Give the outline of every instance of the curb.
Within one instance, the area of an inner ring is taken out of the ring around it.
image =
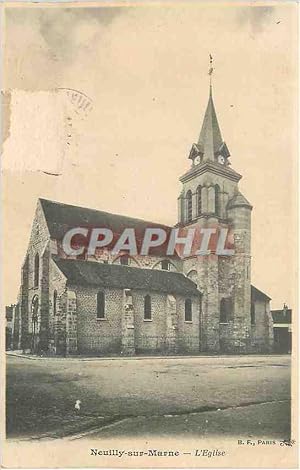
[[[30,360],[42,360],[67,361],[69,360],[74,361],[74,360],[90,362],[95,361],[113,361],[118,360],[129,361],[161,359],[173,360],[178,359],[187,359],[210,358],[228,358],[241,357],[245,358],[250,357],[254,358],[285,357],[291,357],[288,354],[278,355],[273,354],[259,355],[254,354],[250,355],[200,355],[187,356],[185,355],[169,356],[116,356],[112,357],[108,356],[104,357],[90,357],[70,356],[66,357],[52,356],[43,356],[43,357],[12,352],[6,351],[6,355],[12,357],[17,357]]]

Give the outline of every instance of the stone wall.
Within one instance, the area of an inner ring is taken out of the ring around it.
[[[251,325],[251,346],[253,352],[259,352],[264,353],[269,352],[273,352],[273,343],[274,339],[273,332],[273,322],[272,317],[270,311],[270,304],[268,300],[255,298],[257,299],[254,299],[255,323]]]
[[[123,355],[130,356],[135,354],[135,317],[133,301],[132,293],[131,289],[123,289],[123,303],[121,315],[121,354]]]
[[[200,319],[201,315],[200,306],[200,299],[196,297],[191,298],[192,302],[192,321],[185,321],[185,302],[186,298],[182,296],[177,296],[177,311],[178,343],[178,353],[185,353],[198,354],[201,348],[200,345],[200,337],[201,339],[200,330],[201,321]]]
[[[67,301],[67,294],[66,279],[52,259],[50,262],[50,278],[48,295],[49,297],[49,312],[48,335],[48,348],[50,354],[67,354],[66,345],[66,335]],[[54,312],[54,298],[56,294],[56,312]]]
[[[49,271],[49,233],[43,211],[40,202],[38,201],[36,210],[32,226],[29,244],[22,269],[20,295],[21,321],[21,332],[20,345],[23,350],[30,351],[33,347],[36,352],[47,349],[48,321],[48,314],[49,310],[48,301]],[[34,328],[32,320],[32,303],[35,296],[38,300],[38,317]],[[37,255],[39,259],[39,274],[37,283],[34,282],[35,270],[35,259]],[[33,331],[35,336],[34,347],[33,344]]]
[[[179,349],[178,340],[178,323],[177,306],[177,302],[175,296],[171,295],[167,295],[166,304],[166,335],[165,352],[168,354],[177,354]]]
[[[167,299],[166,294],[142,291],[133,291],[133,299],[135,314],[135,344],[137,352],[165,352],[166,330],[166,321]],[[151,316],[151,320],[144,320],[144,297],[148,294],[150,294],[152,315]]]
[[[201,350],[213,353],[223,352],[230,353],[245,353],[251,351],[250,309],[251,301],[251,257],[250,253],[251,247],[251,210],[247,207],[236,207],[229,211],[229,217],[226,225],[225,220],[221,222],[214,217],[202,217],[189,227],[207,228],[228,227],[233,231],[235,255],[231,256],[218,256],[212,252],[210,255],[200,256],[191,256],[183,260],[183,272],[195,282],[202,295],[202,312],[201,321],[202,325]],[[231,300],[232,306],[229,319],[225,325],[220,325],[220,307],[222,299]]]
[[[72,289],[75,292],[77,301],[77,326],[78,352],[86,354],[111,353],[121,353],[121,334],[122,322],[123,300],[123,289],[99,289],[92,287],[81,287],[73,286]],[[97,318],[97,294],[100,290],[105,293],[105,318],[101,319]]]
[[[82,287],[72,286],[71,288],[74,293],[74,314],[77,320],[73,327],[72,331],[77,330],[77,352],[83,354],[118,354],[129,355],[141,353],[167,353],[183,352],[198,353],[200,346],[200,304],[197,296],[192,299],[193,318],[191,323],[184,322],[184,307],[185,297],[179,296],[175,297],[160,293],[156,293],[137,290],[119,289],[101,289],[105,294],[105,318],[97,318],[97,294],[99,289],[88,287]],[[150,320],[144,320],[144,298],[149,293],[151,297],[151,307],[152,315]]]
[[[239,321],[235,321],[231,320],[227,322],[229,323],[220,324],[220,338],[221,352],[229,354],[243,354],[251,352],[251,334],[249,326],[245,322]]]
[[[77,323],[77,300],[75,291],[67,290],[66,317],[66,324],[65,328],[66,332],[66,355],[77,354],[78,350],[78,346]]]

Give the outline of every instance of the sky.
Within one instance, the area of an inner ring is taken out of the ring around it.
[[[11,90],[15,98],[4,107],[6,126],[2,168],[4,233],[4,303],[15,303],[20,280],[20,269],[26,250],[37,199],[41,197],[174,225],[177,220],[177,198],[180,191],[179,177],[191,166],[188,157],[191,146],[198,138],[208,98],[209,74],[209,53],[214,57],[213,95],[222,135],[230,151],[232,168],[242,174],[240,190],[254,207],[252,213],[252,283],[272,298],[272,308],[281,308],[284,302],[295,307],[296,239],[296,201],[297,31],[296,4],[292,2],[253,5],[193,2],[182,4],[176,3],[86,7],[62,6],[10,6],[5,7],[3,84],[6,91]],[[60,102],[73,117],[72,142],[64,142],[55,149],[50,136],[57,135],[57,142],[67,137],[59,116]],[[91,107],[89,113],[81,114],[65,89],[73,89],[88,97]],[[57,177],[43,173],[41,169],[58,172]],[[42,138],[42,131],[48,135],[48,142]]]

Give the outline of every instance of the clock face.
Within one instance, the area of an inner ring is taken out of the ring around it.
[[[219,155],[218,160],[219,163],[224,165],[225,161],[225,158],[221,155]]]
[[[197,156],[194,161],[196,165],[200,163],[200,156]]]

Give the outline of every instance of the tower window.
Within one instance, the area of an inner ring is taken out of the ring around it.
[[[105,317],[105,293],[101,291],[97,293],[97,319],[104,319]]]
[[[253,302],[251,302],[251,313],[250,311],[251,319],[251,325],[255,325],[256,321],[255,307],[255,303]]]
[[[38,252],[35,256],[34,263],[34,287],[38,287],[39,283],[39,257]]]
[[[220,304],[220,323],[228,323],[232,313],[232,299],[230,298],[222,298]]]
[[[202,209],[202,187],[200,184],[197,189],[197,214],[198,216],[201,215]]]
[[[169,260],[162,260],[161,263],[161,269],[166,270],[170,270],[170,264]]]
[[[192,303],[191,299],[186,299],[185,302],[185,321],[188,322],[192,322]]]
[[[128,266],[129,264],[129,256],[127,255],[122,255],[120,258],[120,264],[123,265]]]
[[[190,222],[192,219],[192,192],[189,190],[187,193],[186,197],[187,201],[187,220]]]
[[[58,291],[54,290],[53,297],[53,314],[56,315],[57,313],[57,292]]]
[[[218,184],[216,184],[215,187],[215,213],[216,215],[220,215],[220,188]]]
[[[151,299],[150,295],[146,295],[144,298],[144,320],[151,320],[152,318],[151,303]]]

